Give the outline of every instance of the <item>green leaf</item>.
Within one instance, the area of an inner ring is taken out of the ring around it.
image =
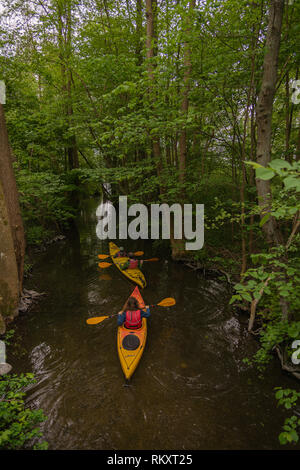
[[[259,226],[262,227],[269,219],[271,215],[270,211],[269,213],[265,214],[263,218],[261,220]]]
[[[243,163],[250,165],[255,169],[260,168],[264,168],[263,166],[255,162],[251,161],[246,161]]]
[[[278,390],[275,395],[275,398],[278,399],[282,398],[283,396],[283,390]]]
[[[291,169],[292,168],[289,162],[286,161],[282,159],[275,159],[270,162],[272,163],[269,163],[269,166],[276,171],[277,170],[279,170],[283,168]]]
[[[246,301],[252,302],[252,298],[250,294],[246,292],[241,294],[243,299],[248,300]]]
[[[272,179],[275,175],[275,172],[270,168],[262,167],[256,169],[256,177],[261,179],[264,180],[268,180]]]
[[[299,439],[299,437],[296,431],[294,430],[293,429],[290,433],[291,437],[292,437],[293,441],[297,443]]]
[[[286,434],[288,433],[283,433],[285,432],[281,433],[280,432],[279,438],[278,436],[280,444],[285,445],[287,443]]]
[[[292,176],[289,176],[283,180],[284,184],[286,189],[290,189],[294,188],[298,191],[300,191],[300,178],[297,178],[296,176],[290,175]]]

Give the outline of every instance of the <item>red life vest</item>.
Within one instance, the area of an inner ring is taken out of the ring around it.
[[[141,311],[139,310],[135,311],[126,311],[126,319],[124,323],[124,326],[129,329],[138,329],[142,327],[142,322]]]
[[[138,268],[138,260],[134,260],[130,259],[129,262],[129,269],[134,269]]]

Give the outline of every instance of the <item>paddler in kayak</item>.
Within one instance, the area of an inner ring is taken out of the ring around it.
[[[134,269],[141,269],[141,268],[143,264],[143,260],[139,260],[130,258],[124,263],[120,264],[120,268],[121,270]]]
[[[124,325],[125,328],[132,329],[137,329],[141,328],[142,324],[142,317],[148,318],[150,316],[150,312],[149,305],[145,306],[145,310],[140,309],[137,299],[134,297],[129,297],[127,304],[124,311],[118,312],[118,316],[117,320],[118,326]]]
[[[131,259],[134,259],[134,253],[130,252],[127,253],[123,247],[120,247],[119,253],[118,251],[113,257],[115,258],[122,257],[127,257]]]
[[[124,249],[124,247],[120,247],[119,251],[113,256],[114,258],[123,257],[127,257],[129,256]]]
[[[112,257],[117,258],[124,257],[128,258],[128,260],[121,264],[119,266],[121,270],[134,269],[139,269],[141,268],[143,264],[143,260],[138,260],[134,258],[134,254],[132,252],[126,253],[126,252],[123,247],[120,247],[119,251]]]

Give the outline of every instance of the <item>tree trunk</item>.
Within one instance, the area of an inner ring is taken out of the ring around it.
[[[190,80],[191,72],[191,53],[189,43],[186,37],[184,44],[184,68],[183,87],[183,91],[181,109],[182,114],[187,118],[189,103]],[[179,182],[184,186],[186,169],[187,145],[187,140],[186,129],[184,128],[181,132],[179,139]],[[187,24],[185,34],[188,35],[190,31],[190,15],[195,7],[195,0],[189,0],[189,8],[187,20]],[[183,188],[182,191],[183,194]]]
[[[12,165],[12,156],[7,133],[3,107],[0,103],[0,334],[5,333],[5,320],[7,317],[14,318],[18,313],[18,304],[19,296],[22,290],[25,249],[25,243],[24,232],[19,203],[18,194],[15,177]]]
[[[150,95],[150,99],[154,104],[156,97],[155,98],[154,84],[155,79],[154,74],[154,68],[153,59],[157,54],[157,35],[156,26],[157,4],[157,0],[146,0],[146,15],[147,23],[146,46],[147,52],[146,54],[148,62],[148,75],[150,83],[149,91]],[[163,187],[161,183],[162,160],[160,144],[160,138],[155,134],[152,138],[152,149],[156,167],[157,174],[159,181],[159,186],[161,195],[163,192]]]
[[[190,0],[189,2],[187,14],[186,23],[184,30],[185,37],[183,49],[184,63],[183,89],[182,93],[181,110],[182,116],[186,119],[188,114],[190,85],[191,69],[191,54],[189,42],[191,19],[191,14],[195,6],[195,0]],[[186,160],[187,158],[187,136],[186,129],[184,126],[181,130],[179,137],[179,176],[180,190],[178,196],[181,199],[182,208],[185,197]],[[171,235],[172,257],[174,259],[179,259],[186,256],[184,234],[182,238],[183,239],[174,239],[173,226],[173,222],[171,225]],[[183,226],[182,228],[183,235],[184,233]]]
[[[266,41],[266,51],[264,59],[263,74],[261,89],[258,98],[256,113],[257,119],[257,163],[267,166],[271,159],[271,145],[272,115],[273,103],[276,86],[278,58],[280,46],[280,42],[282,22],[284,6],[284,0],[272,0],[270,5],[268,27]],[[262,209],[261,218],[267,213],[270,212],[272,199],[270,181],[265,181],[257,178],[256,183],[259,205]],[[270,217],[267,222],[263,225],[263,230],[269,244],[276,244],[281,243],[282,239],[281,235],[274,217]]]
[[[300,126],[299,128],[297,140],[296,155],[296,161],[299,161],[300,159]]]
[[[258,97],[257,108],[257,162],[266,167],[271,160],[271,148],[272,116],[273,104],[276,88],[278,60],[280,45],[282,23],[284,7],[284,0],[272,0],[270,5],[268,27],[266,41],[266,51],[264,61],[264,67],[261,90]],[[261,214],[261,218],[267,213],[271,212],[272,202],[272,197],[270,181],[266,181],[256,178],[256,183],[259,205],[262,209]],[[278,227],[276,219],[272,215],[263,226],[263,231],[270,246],[283,244],[283,237]],[[280,302],[282,313],[282,318],[289,321],[289,306],[286,298],[281,297]]]
[[[137,65],[141,66],[143,61],[142,52],[142,41],[141,41],[143,34],[143,27],[142,6],[142,0],[136,0],[136,51]]]
[[[251,72],[249,90],[247,96],[247,104],[245,113],[242,144],[241,155],[242,176],[242,180],[240,188],[241,212],[241,227],[242,249],[242,257],[241,276],[245,273],[247,266],[247,252],[246,248],[247,234],[245,228],[245,198],[246,176],[245,159],[246,161],[246,149],[247,131],[251,102],[253,102],[253,98],[255,77],[255,70],[256,50],[258,41],[259,31],[260,27],[257,31],[253,30],[252,44],[251,67]]]
[[[13,318],[18,314],[19,284],[18,272],[10,223],[7,207],[1,180],[0,182],[0,238],[1,242],[0,251],[0,334],[4,334],[6,329],[6,320],[8,317]]]
[[[58,7],[58,22],[57,26],[59,49],[59,58],[61,62],[62,91],[64,102],[64,112],[66,116],[67,127],[68,131],[73,124],[72,86],[72,73],[70,67],[70,60],[72,44],[72,20],[71,1],[61,3]],[[66,143],[66,150],[68,157],[68,168],[71,170],[79,167],[79,163],[76,137],[74,133],[68,139]]]
[[[8,218],[11,231],[18,274],[19,284],[19,292],[22,292],[22,287],[24,267],[25,245],[25,240],[24,231],[19,202],[18,192],[13,168],[12,163],[12,155],[9,143],[3,107],[0,103],[0,180],[2,184],[8,214]],[[0,245],[2,241],[0,237]]]

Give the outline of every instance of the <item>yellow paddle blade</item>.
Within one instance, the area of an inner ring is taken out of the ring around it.
[[[137,256],[141,256],[145,253],[142,251],[138,251],[133,254]]]
[[[106,259],[110,257],[110,255],[100,254],[98,254],[98,258],[101,259]]]
[[[105,262],[101,262],[97,264],[99,265],[98,266],[101,268],[106,268],[111,266],[113,264]]]
[[[144,262],[150,262],[159,261],[159,258],[154,258],[150,259],[144,260]]]
[[[88,324],[92,324],[91,325],[97,324],[110,317],[108,316],[101,316],[99,317],[93,317],[86,320],[87,325]]]
[[[161,301],[161,302],[157,304],[158,306],[167,307],[172,306],[176,304],[176,302],[174,298],[166,298]]]

